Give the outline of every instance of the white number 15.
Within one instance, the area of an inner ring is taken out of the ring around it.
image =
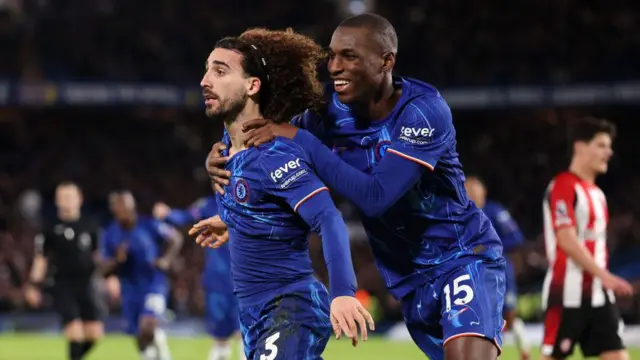
[[[474,293],[471,286],[464,284],[460,284],[463,282],[471,279],[470,275],[466,274],[458,277],[453,280],[453,287],[454,305],[464,305],[472,301],[474,297]],[[451,291],[450,286],[448,283],[443,290],[445,297],[445,303],[447,312],[451,310]]]

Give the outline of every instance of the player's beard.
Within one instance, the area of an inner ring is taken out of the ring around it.
[[[246,91],[237,91],[239,92],[223,100],[219,98],[219,106],[216,108],[207,108],[206,113],[207,117],[217,120],[221,120],[227,123],[233,122],[243,110],[245,107],[249,97]]]

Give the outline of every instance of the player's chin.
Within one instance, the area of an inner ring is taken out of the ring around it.
[[[341,92],[336,92],[339,101],[344,104],[349,104],[355,102],[356,98],[354,93],[350,91],[343,91]]]
[[[218,114],[218,112],[213,107],[207,106],[206,110],[205,111],[206,116],[210,118],[216,117]]]
[[[601,174],[606,174],[608,171],[608,164],[604,164],[599,167],[598,172]]]

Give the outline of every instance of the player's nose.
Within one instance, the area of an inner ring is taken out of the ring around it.
[[[328,68],[328,70],[331,76],[336,76],[342,73],[344,70],[343,66],[342,61],[340,61],[338,57],[334,57],[329,60],[327,64]]]
[[[211,84],[209,80],[208,79],[207,74],[204,74],[200,82],[200,85],[202,89],[204,89],[208,87],[210,88],[211,86]]]

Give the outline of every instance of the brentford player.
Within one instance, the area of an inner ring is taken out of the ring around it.
[[[558,174],[551,182],[547,189],[543,205],[544,226],[547,257],[550,265],[543,287],[543,305],[546,310],[543,346],[541,359],[564,359],[572,354],[575,344],[579,343],[585,357],[599,356],[607,360],[629,359],[629,354],[625,349],[619,333],[621,322],[615,303],[614,293],[621,296],[631,296],[634,290],[628,282],[610,273],[607,269],[608,257],[606,239],[608,213],[605,195],[595,183],[596,176],[606,173],[609,161],[613,153],[611,145],[615,134],[615,126],[608,121],[592,118],[586,118],[577,123],[574,129],[572,160],[568,171]]]

